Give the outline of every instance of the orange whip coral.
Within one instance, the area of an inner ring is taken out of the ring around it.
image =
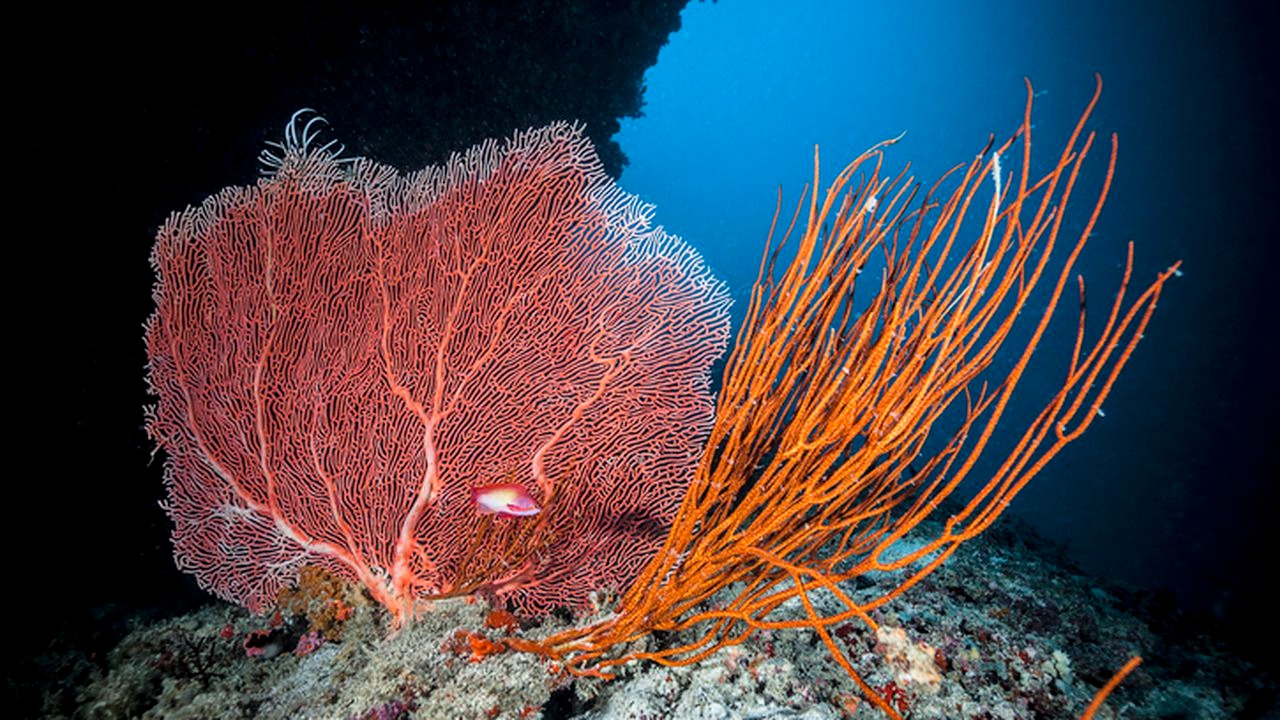
[[[1078,328],[1063,383],[971,495],[952,497],[986,453],[1034,353],[1072,280],[1073,268],[1107,198],[1116,161],[1116,137],[1112,136],[1107,174],[1087,221],[1078,231],[1065,231],[1063,217],[1096,136],[1083,130],[1102,90],[1098,86],[1056,163],[1043,177],[1031,177],[1031,84],[1021,125],[1014,137],[945,175],[956,187],[948,196],[937,198],[941,179],[912,210],[916,187],[905,175],[881,176],[884,142],[854,159],[820,195],[817,151],[806,222],[798,223],[804,198],[775,249],[766,250],[750,305],[727,368],[712,435],[665,543],[623,595],[615,612],[595,624],[562,632],[539,643],[515,640],[515,646],[549,655],[577,674],[607,675],[609,667],[640,658],[674,666],[692,663],[764,629],[811,629],[875,705],[893,719],[900,714],[862,679],[831,637],[831,627],[853,620],[877,629],[871,612],[908,590],[994,521],[1032,477],[1091,424],[1142,335],[1174,265],[1127,303],[1134,257],[1131,244],[1119,290],[1096,337],[1086,343],[1083,278],[1075,280],[1080,294]],[[649,651],[609,652],[654,632],[693,630],[694,641]],[[873,572],[888,573],[872,597],[853,593],[846,581]],[[1046,309],[1020,334],[1013,331],[1037,286]],[[1000,350],[1015,354],[1011,368],[992,382],[982,380]],[[927,441],[948,409],[959,419],[945,441]],[[931,531],[920,526],[950,497],[960,504]],[[793,599],[804,607],[801,619],[776,619],[772,612]],[[879,283],[866,307],[854,307],[858,281]],[[780,248],[798,234],[795,259],[775,273]],[[705,600],[733,585],[733,599],[712,608]],[[823,592],[840,609],[821,611],[814,599]],[[965,223],[979,229],[971,243],[960,240]],[[862,275],[874,258],[883,258],[883,269]],[[913,530],[928,536],[903,542]],[[1002,165],[1019,166],[1007,179]],[[1065,250],[1059,270],[1049,265]]]

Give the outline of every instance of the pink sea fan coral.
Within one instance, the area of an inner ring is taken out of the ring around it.
[[[156,309],[146,328],[151,388],[158,398],[147,429],[167,454],[166,481],[177,563],[215,593],[259,611],[306,565],[316,565],[361,583],[403,623],[419,599],[480,591],[508,599],[523,614],[541,614],[555,605],[586,606],[591,590],[626,584],[657,547],[691,477],[713,417],[708,370],[728,342],[727,295],[690,246],[650,225],[652,209],[610,182],[580,128],[561,123],[480,145],[446,164],[406,176],[367,160],[343,162],[295,130],[272,174],[249,188],[230,188],[168,220],[154,246]],[[532,517],[496,517],[476,512],[470,490],[495,483],[521,484],[544,510]]]

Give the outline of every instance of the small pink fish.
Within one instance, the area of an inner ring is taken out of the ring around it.
[[[517,484],[497,484],[472,488],[471,496],[476,505],[478,512],[482,514],[496,514],[500,517],[525,517],[535,515],[541,512],[541,508],[524,486]]]

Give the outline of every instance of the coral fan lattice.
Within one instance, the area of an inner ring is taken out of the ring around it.
[[[596,587],[625,586],[660,543],[690,480],[713,418],[708,369],[728,341],[727,294],[688,245],[650,225],[651,209],[609,181],[580,128],[561,123],[483,144],[446,164],[406,176],[364,159],[342,164],[324,150],[286,144],[278,168],[252,188],[231,188],[167,221],[153,250],[156,310],[146,328],[150,381],[158,400],[147,429],[167,453],[168,503],[178,564],[215,593],[259,611],[306,565],[315,565],[360,582],[403,623],[419,598],[478,592],[503,596],[528,615],[562,604],[585,606]],[[520,483],[544,508],[533,518],[481,516],[469,498],[472,488],[497,483]]]

